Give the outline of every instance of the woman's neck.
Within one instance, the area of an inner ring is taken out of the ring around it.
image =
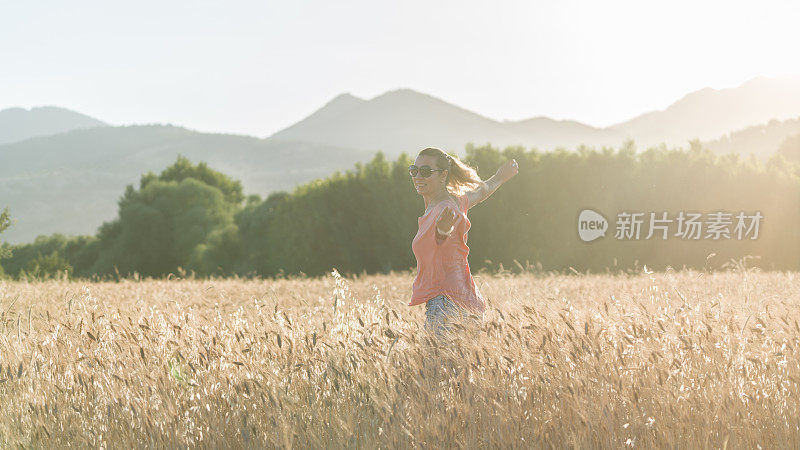
[[[430,205],[437,203],[442,200],[446,199],[448,195],[448,191],[445,189],[433,194],[429,196],[422,196],[425,202],[425,206],[426,210]]]

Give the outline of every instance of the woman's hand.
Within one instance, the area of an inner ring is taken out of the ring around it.
[[[455,212],[452,207],[446,206],[439,214],[437,218],[436,223],[437,233],[441,235],[449,235],[455,222],[457,217]]]
[[[510,179],[518,173],[518,165],[515,159],[511,159],[498,169],[495,175],[503,184]]]

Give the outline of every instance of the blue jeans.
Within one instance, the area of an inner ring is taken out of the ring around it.
[[[450,323],[463,317],[463,313],[460,306],[456,305],[452,300],[443,295],[440,295],[430,299],[426,303],[426,319],[425,328],[433,332],[439,340],[447,333],[451,331]]]

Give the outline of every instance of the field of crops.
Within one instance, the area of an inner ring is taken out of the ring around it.
[[[95,283],[76,281],[0,282],[0,441],[3,447],[183,447],[472,447],[634,447],[799,448],[800,440],[800,275],[740,268],[724,272],[681,272],[590,275],[526,274],[475,275],[490,305],[480,325],[459,327],[449,340],[438,345],[424,332],[424,306],[407,307],[413,273],[342,278],[335,272],[324,278],[268,280],[154,280]]]

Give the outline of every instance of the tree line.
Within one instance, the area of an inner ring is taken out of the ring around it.
[[[541,270],[609,271],[646,265],[654,269],[716,267],[751,256],[752,264],[768,269],[800,269],[800,165],[778,154],[764,164],[754,158],[744,159],[735,154],[716,155],[693,141],[688,149],[668,149],[663,146],[636,153],[632,141],[619,148],[538,151],[534,149],[467,145],[464,159],[486,180],[509,157],[519,161],[520,173],[488,199],[468,212],[472,226],[469,235],[471,270],[504,267]],[[321,275],[336,267],[342,274],[377,273],[416,268],[411,246],[424,205],[412,185],[406,168],[414,161],[405,152],[391,162],[379,151],[370,162],[297,187],[291,192],[273,192],[264,199],[257,195],[244,196],[242,183],[201,163],[194,163],[181,156],[163,172],[142,174],[138,188],[129,184],[119,201],[118,216],[90,236],[41,235],[32,243],[0,246],[0,273],[13,278],[67,276],[75,278],[163,277],[173,273],[193,273],[197,276],[280,276],[292,274]],[[685,212],[708,217],[718,213],[733,219],[727,235],[714,240],[705,229],[697,240],[677,235],[677,218]],[[587,243],[578,237],[578,212],[590,208],[608,219],[606,236]],[[733,232],[737,213],[753,216],[756,212],[762,217],[756,240],[753,231],[740,240]],[[627,237],[619,218],[638,213],[643,222],[639,238]],[[671,219],[666,236],[661,231],[647,239],[651,216]],[[9,220],[8,214],[0,216],[0,233]]]

